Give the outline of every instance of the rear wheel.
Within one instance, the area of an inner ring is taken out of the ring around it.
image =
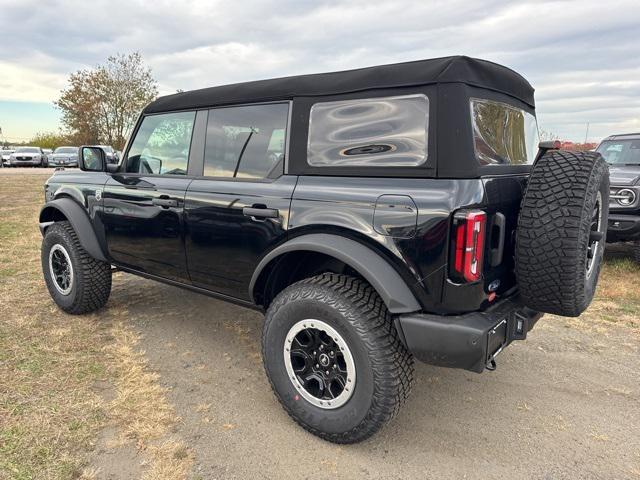
[[[609,190],[608,166],[600,154],[595,152],[552,151],[545,154],[534,165],[522,202],[516,237],[516,273],[522,297],[526,305],[538,311],[567,316],[578,316],[588,307],[594,295],[604,251],[608,218]]]
[[[51,296],[58,306],[67,313],[76,314],[87,313],[101,308],[107,301],[110,294],[112,277],[110,264],[94,259],[83,248],[73,228],[69,222],[57,222],[48,228],[43,239],[41,257],[43,272],[46,284]]]
[[[266,372],[275,393],[289,415],[304,428],[323,439],[338,443],[352,443],[364,440],[374,434],[395,415],[409,394],[413,372],[413,359],[399,339],[390,315],[380,297],[370,285],[359,279],[343,275],[327,273],[291,285],[279,294],[268,309],[263,330],[263,359]]]

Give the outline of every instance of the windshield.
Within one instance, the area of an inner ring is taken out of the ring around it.
[[[504,103],[489,100],[471,99],[471,111],[475,150],[478,162],[482,165],[511,165],[532,164],[535,158],[539,141],[537,124],[535,116],[523,110]]]
[[[16,149],[15,153],[40,153],[39,149],[36,147],[20,147]]]
[[[55,151],[54,153],[59,154],[72,154],[77,153],[77,148],[73,147],[58,147]]]
[[[640,165],[640,140],[614,140],[610,141],[603,141],[598,147],[596,151],[601,153],[607,163],[611,164],[626,165]]]

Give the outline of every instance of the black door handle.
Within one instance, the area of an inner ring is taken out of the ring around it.
[[[504,215],[499,212],[495,214],[493,224],[491,236],[490,265],[494,267],[502,263],[506,230],[506,219]]]
[[[279,211],[276,209],[263,208],[253,207],[245,207],[242,209],[243,215],[252,217],[253,218],[279,218]]]
[[[153,198],[152,201],[153,205],[155,205],[159,206],[163,208],[178,207],[178,200],[176,199],[165,198],[159,197],[161,198]]]

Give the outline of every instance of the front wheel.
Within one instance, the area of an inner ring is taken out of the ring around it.
[[[68,221],[55,223],[47,229],[42,243],[41,254],[42,267],[45,281],[50,294],[57,305],[67,313],[76,314],[87,313],[101,308],[107,301],[110,295],[112,279],[110,264],[97,260],[90,256],[82,246],[73,228]]]
[[[380,297],[370,285],[360,279],[338,274],[326,273],[293,284],[280,293],[268,309],[264,325],[262,346],[264,366],[274,392],[289,415],[305,429],[326,440],[337,443],[355,443],[368,438],[394,417],[410,392],[413,372],[413,359],[400,340],[390,315]]]

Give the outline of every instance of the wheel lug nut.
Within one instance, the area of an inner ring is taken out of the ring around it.
[[[329,370],[327,370],[326,372],[327,376],[329,374]]]
[[[316,364],[315,367],[318,368],[319,368],[319,364]]]

